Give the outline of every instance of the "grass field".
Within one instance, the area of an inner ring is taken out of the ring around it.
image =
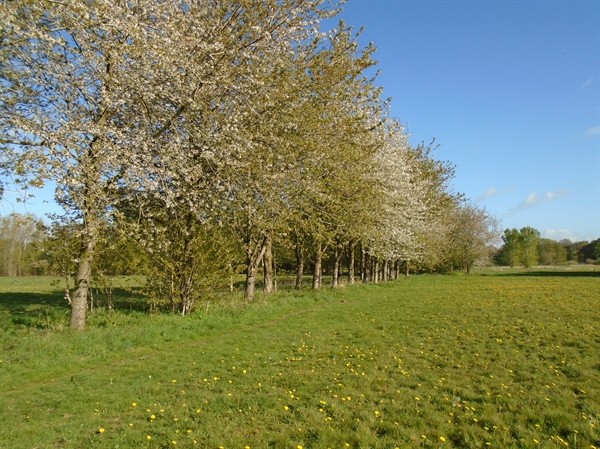
[[[76,333],[63,326],[68,310],[60,292],[52,289],[49,279],[26,280],[0,279],[0,407],[0,447],[5,448],[390,448],[469,448],[600,447],[600,272],[509,271],[472,276],[412,276],[390,284],[311,292],[281,292],[250,306],[238,301],[203,306],[199,312],[187,317],[149,314],[135,308],[135,300],[123,293],[122,304],[132,303],[128,313],[97,310],[90,316],[88,330]]]

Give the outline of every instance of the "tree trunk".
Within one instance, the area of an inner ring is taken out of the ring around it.
[[[256,280],[258,269],[258,265],[252,263],[248,260],[247,266],[246,275],[245,296],[249,302],[254,301],[255,297],[255,290]]]
[[[234,273],[235,273],[232,262],[230,262],[229,265],[229,271],[230,275],[229,280],[229,288],[230,292],[233,292],[234,290]]]
[[[341,259],[340,255],[340,251],[337,247],[334,251],[334,264],[332,276],[332,288],[337,288],[339,283],[340,271]]]
[[[263,259],[263,274],[264,284],[263,289],[264,293],[271,293],[275,291],[274,286],[274,275],[273,262],[272,241],[269,235],[265,240],[265,249]]]
[[[361,282],[366,283],[368,282],[367,265],[367,255],[364,246],[365,245],[361,242],[360,248],[361,250],[360,266],[361,278]]]
[[[295,252],[297,264],[296,271],[296,277],[295,290],[301,290],[302,286],[304,272],[305,258],[304,251],[301,245],[297,242],[295,246]]]
[[[70,327],[81,330],[85,329],[85,322],[87,307],[87,302],[92,270],[92,260],[96,242],[95,233],[87,233],[88,240],[84,254],[80,258],[78,267],[78,271],[76,279],[76,290],[72,297],[71,308]]]
[[[196,262],[194,254],[194,237],[189,236],[185,239],[181,263],[175,266],[179,265],[179,273],[175,273],[178,277],[179,311],[184,316],[191,311],[195,299],[194,296],[194,273]],[[193,233],[191,222],[192,218],[188,215],[188,229],[191,236]]]
[[[254,301],[255,297],[255,291],[258,268],[266,249],[266,238],[263,238],[255,242],[247,242],[246,249],[247,258],[246,279],[245,292],[244,297],[250,302]]]
[[[316,247],[315,255],[315,259],[313,271],[313,281],[312,285],[313,289],[317,289],[321,287],[322,283],[321,281],[322,271],[322,245],[320,241]]]
[[[383,267],[383,282],[387,282],[389,279],[389,266],[388,259],[385,259]]]
[[[374,258],[373,269],[373,281],[375,284],[379,283],[379,260],[376,258]]]
[[[355,246],[354,242],[349,243],[348,252],[348,269],[349,267],[348,276],[348,284],[352,286],[355,282]]]

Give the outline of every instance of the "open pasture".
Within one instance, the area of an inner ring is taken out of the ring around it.
[[[600,279],[597,272],[573,273],[510,272],[483,276],[412,276],[390,284],[320,291],[280,292],[249,306],[235,301],[204,308],[189,317],[98,311],[91,315],[89,328],[80,333],[50,325],[28,328],[27,308],[20,308],[22,317],[2,329],[0,353],[0,447],[5,448],[361,448],[469,448],[600,447]],[[37,287],[33,295],[48,295],[46,303],[32,312],[39,321],[60,319],[64,306],[51,288]],[[18,308],[10,287],[2,283],[0,294],[0,315],[7,320]]]

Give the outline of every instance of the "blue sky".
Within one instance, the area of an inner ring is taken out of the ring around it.
[[[440,146],[434,157],[456,163],[455,188],[500,219],[502,228],[533,226],[545,237],[554,239],[593,240],[600,236],[600,1],[461,1],[349,0],[340,17],[355,28],[366,27],[359,40],[364,45],[371,41],[379,48],[375,56],[381,73],[377,83],[385,87],[385,97],[392,97],[393,113],[409,130],[413,144],[435,140]],[[14,194],[7,192],[0,206],[0,214],[26,210],[38,215],[58,209],[52,205],[53,193],[46,190],[38,193],[36,201],[25,208],[16,202]]]
[[[600,1],[457,1],[349,0],[340,17],[355,28],[366,27],[359,40],[362,44],[373,42],[378,49],[375,58],[381,73],[377,83],[385,87],[385,97],[392,97],[392,113],[408,127],[413,144],[435,140],[440,146],[434,154],[436,158],[453,162],[456,166],[455,188],[500,219],[502,228],[533,226],[545,237],[554,239],[593,240],[600,236]]]

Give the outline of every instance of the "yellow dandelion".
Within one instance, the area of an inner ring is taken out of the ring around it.
[[[445,442],[446,440],[446,438],[442,436],[439,437],[440,441]]]
[[[137,405],[136,401],[135,403],[134,401],[132,404],[133,407],[136,407]]]
[[[147,440],[151,440],[153,438],[149,435],[145,438],[147,438]]]
[[[104,428],[100,428],[99,430],[99,434],[100,432],[101,434],[105,432],[105,429]]]

